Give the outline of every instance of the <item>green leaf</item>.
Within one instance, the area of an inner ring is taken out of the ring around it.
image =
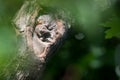
[[[116,17],[115,17],[109,21],[107,21],[104,25],[104,27],[109,27],[111,29],[106,30],[105,33],[106,33],[105,38],[108,39],[114,37],[120,37],[120,19]]]

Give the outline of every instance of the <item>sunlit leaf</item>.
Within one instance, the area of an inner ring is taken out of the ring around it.
[[[115,17],[109,21],[108,21],[104,24],[104,28],[105,27],[111,28],[109,29],[104,33],[106,33],[106,37],[105,35],[106,39],[114,37],[120,37],[120,19],[116,17]]]

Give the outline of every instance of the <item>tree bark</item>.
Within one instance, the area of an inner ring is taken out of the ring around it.
[[[16,29],[16,33],[19,37],[18,40],[18,44],[19,48],[18,49],[18,53],[16,57],[12,61],[10,65],[13,65],[12,69],[8,71],[7,72],[4,76],[6,77],[7,75],[7,79],[5,80],[42,80],[41,78],[47,62],[56,49],[57,48],[59,47],[66,37],[69,27],[68,23],[62,19],[60,19],[57,17],[53,15],[49,14],[44,14],[39,16],[39,14],[41,11],[41,7],[38,5],[36,0],[30,0],[32,1],[27,0],[29,1],[25,1],[21,8],[16,15],[13,20],[14,25],[15,23]]]

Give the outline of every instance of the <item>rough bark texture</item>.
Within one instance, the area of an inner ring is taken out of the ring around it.
[[[19,36],[18,43],[19,43],[18,54],[19,52],[18,56],[11,62],[15,62],[13,74],[12,74],[5,80],[41,80],[41,76],[45,67],[45,65],[48,60],[54,52],[56,49],[62,42],[65,38],[68,30],[68,24],[63,20],[53,16],[49,14],[41,15],[39,17],[40,10],[41,10],[39,6],[36,1],[37,0],[32,0],[34,1],[26,1],[21,8],[14,18],[14,20],[13,21],[16,27],[16,32]],[[8,76],[9,74],[6,73],[5,75]]]

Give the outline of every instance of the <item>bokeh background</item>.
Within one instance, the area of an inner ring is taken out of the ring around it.
[[[118,0],[42,0],[38,1],[41,6],[46,7],[63,9],[69,12],[72,24],[71,27],[68,37],[61,47],[55,52],[55,54],[47,64],[46,69],[44,73],[43,80],[119,80],[120,72],[119,66],[120,64],[120,12],[120,1]],[[13,59],[16,54],[17,48],[17,39],[14,27],[12,24],[12,20],[16,13],[20,8],[24,1],[25,0],[0,0],[0,76],[1,78],[2,70],[9,64],[11,59]],[[3,73],[7,73],[7,70],[6,72]]]

